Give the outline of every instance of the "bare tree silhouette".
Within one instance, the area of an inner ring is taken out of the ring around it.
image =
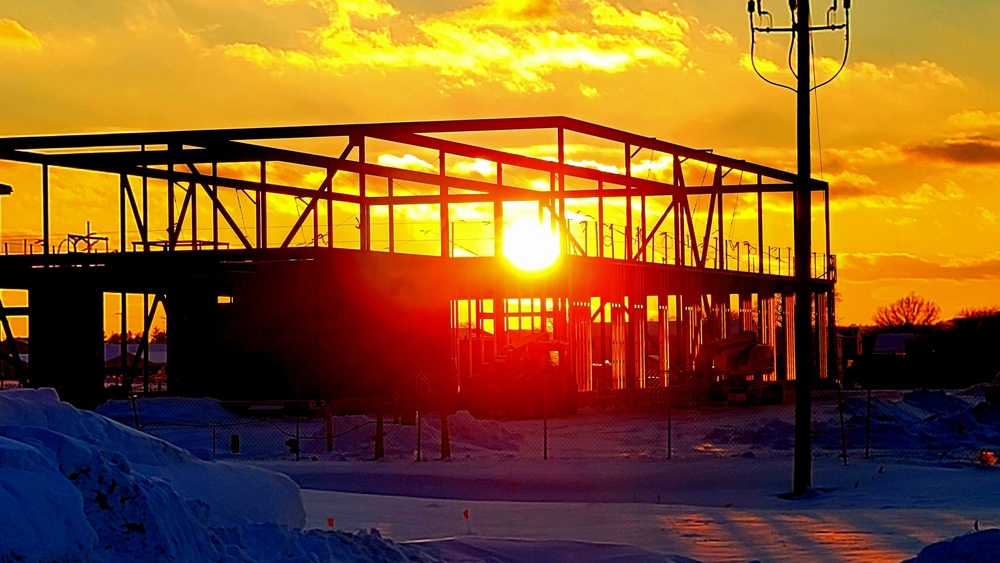
[[[940,306],[934,302],[912,293],[885,306],[878,307],[872,319],[877,327],[889,330],[908,330],[916,327],[934,324],[940,318]]]

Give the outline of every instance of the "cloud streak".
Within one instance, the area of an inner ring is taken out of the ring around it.
[[[911,145],[904,147],[904,151],[912,155],[946,163],[969,165],[988,165],[1000,163],[1000,140],[989,136],[977,135],[972,136],[947,139],[940,141]]]
[[[341,75],[357,70],[377,70],[422,69],[436,72],[446,88],[462,88],[495,81],[512,92],[539,92],[554,89],[550,76],[560,71],[577,70],[613,74],[632,68],[650,65],[683,69],[691,64],[688,58],[689,20],[667,11],[634,11],[599,0],[567,2],[565,6],[553,1],[498,2],[432,16],[403,14],[385,0],[360,0],[350,3],[314,4],[325,11],[328,21],[324,27],[305,32],[313,41],[313,50],[275,48],[250,42],[232,43],[217,47],[226,56],[278,72],[290,69],[305,69]]]
[[[42,42],[36,35],[21,25],[17,20],[5,18],[0,18],[0,51],[6,49],[22,51],[38,51],[42,50]]]
[[[895,279],[918,280],[991,280],[1000,279],[1000,259],[992,257],[976,260],[948,258],[940,262],[906,253],[856,253],[848,254],[842,253],[837,256],[840,274],[854,282],[874,281]]]

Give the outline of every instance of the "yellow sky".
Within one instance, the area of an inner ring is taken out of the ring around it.
[[[472,0],[99,0],[70,4],[53,0],[0,6],[0,135],[390,121],[531,115],[566,115],[794,171],[794,99],[791,93],[764,84],[748,67],[749,34],[744,1],[709,0],[609,2],[602,0],[528,0],[487,2]],[[814,174],[831,182],[833,251],[840,257],[841,322],[866,323],[876,307],[913,291],[940,303],[946,318],[963,308],[1000,303],[1000,189],[1000,45],[988,26],[1000,19],[1000,3],[978,0],[949,3],[926,0],[899,3],[855,1],[849,64],[841,77],[818,93],[820,135],[814,139]],[[53,230],[82,232],[87,219],[112,232],[116,226],[98,214],[117,198],[114,180],[96,176],[65,181],[56,195],[63,207]],[[15,195],[0,202],[4,240],[18,240],[37,230],[37,193],[17,187],[36,174],[31,168],[0,162],[0,182],[15,184]],[[787,37],[771,35],[758,42],[759,66],[769,78],[788,82]],[[830,73],[843,50],[842,35],[816,37],[817,74]],[[778,23],[787,23],[787,2],[764,0]],[[508,139],[509,148],[527,150],[536,140]],[[813,1],[814,11],[825,11],[828,3]]]

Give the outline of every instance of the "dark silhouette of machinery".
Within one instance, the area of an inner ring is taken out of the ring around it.
[[[694,379],[700,389],[704,389],[707,394],[707,400],[713,402],[757,404],[780,404],[783,400],[783,388],[779,383],[765,381],[766,376],[773,373],[775,367],[773,347],[759,342],[756,333],[752,331],[744,331],[737,334],[703,344],[696,359]]]
[[[502,348],[489,364],[485,364],[480,372],[467,379],[460,392],[460,403],[476,417],[523,418],[576,414],[578,405],[578,388],[569,366],[568,350],[569,342],[552,339],[547,332],[530,335]]]

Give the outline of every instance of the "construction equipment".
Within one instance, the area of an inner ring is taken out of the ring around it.
[[[499,350],[491,362],[483,366],[479,373],[468,378],[460,393],[460,403],[475,416],[483,418],[523,418],[556,416],[576,413],[578,404],[578,391],[576,382],[569,368],[568,342],[551,339],[548,333],[543,332],[530,335]]]
[[[765,377],[774,373],[775,368],[773,347],[760,343],[754,331],[744,331],[732,336],[705,343],[701,347],[695,362],[694,378],[707,393],[707,399],[712,402],[756,404],[780,404],[783,400],[783,387],[775,382],[766,382]]]

